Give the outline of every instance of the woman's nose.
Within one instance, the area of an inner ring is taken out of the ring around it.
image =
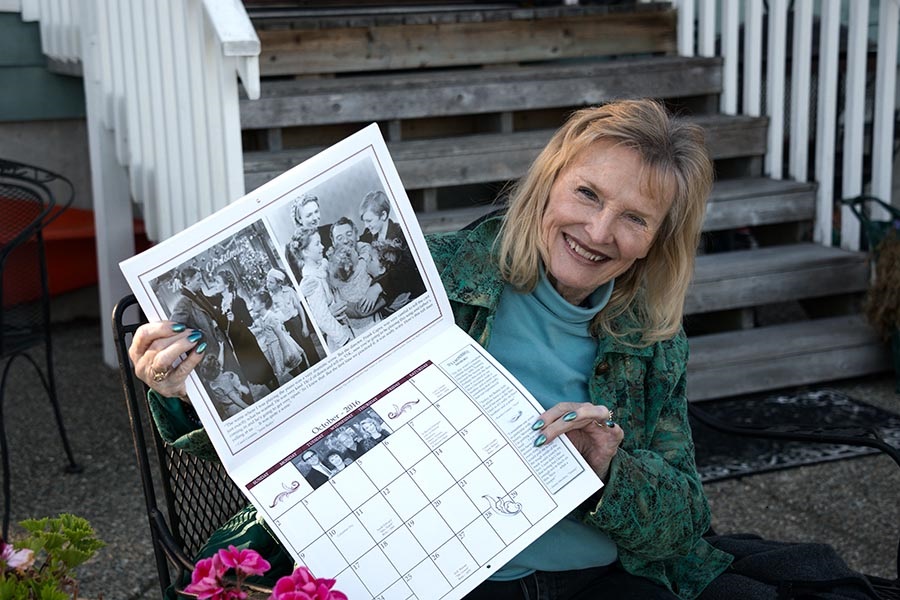
[[[590,237],[590,241],[595,244],[610,244],[615,238],[615,229],[616,223],[614,215],[610,210],[598,210],[592,217],[588,223],[586,229]]]

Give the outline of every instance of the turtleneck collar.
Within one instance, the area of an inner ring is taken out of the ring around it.
[[[583,305],[574,305],[565,300],[557,291],[549,280],[543,265],[541,265],[539,282],[532,293],[535,299],[547,310],[559,319],[571,323],[587,323],[606,306],[611,296],[614,285],[614,279],[602,285],[590,294]]]

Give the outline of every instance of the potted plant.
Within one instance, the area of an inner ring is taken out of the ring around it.
[[[270,593],[262,593],[245,583],[248,576],[261,575],[270,569],[270,564],[260,556],[258,552],[248,549],[239,549],[232,545],[219,551],[211,557],[198,561],[192,574],[191,581],[180,594],[190,598],[221,600],[241,600],[249,598],[272,600],[347,600],[347,595],[333,588],[336,580],[315,578],[306,567],[297,567],[291,575],[279,578]]]
[[[868,320],[885,341],[890,343],[898,393],[900,393],[900,209],[872,196],[861,196],[843,201],[860,221],[874,259],[875,269],[875,277],[868,291],[864,305],[864,310]],[[887,220],[872,220],[866,210],[866,202],[872,202],[881,206],[889,215]]]
[[[96,538],[94,531],[86,519],[69,514],[63,514],[55,518],[31,519],[19,522],[28,534],[12,544],[0,539],[0,598],[11,600],[74,600],[78,598],[78,583],[74,575],[74,570],[94,555],[105,544]]]

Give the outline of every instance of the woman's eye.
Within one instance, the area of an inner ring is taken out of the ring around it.
[[[581,186],[577,188],[577,193],[586,198],[590,200],[597,201],[597,196],[594,191],[589,188]]]
[[[646,226],[647,224],[646,220],[638,215],[628,215],[628,219],[632,221],[634,223],[641,226]]]

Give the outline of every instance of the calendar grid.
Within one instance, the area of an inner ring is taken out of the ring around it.
[[[488,414],[437,365],[430,364],[415,371],[417,377],[446,380],[442,386],[423,386],[413,377],[391,387],[391,394],[381,394],[378,402],[368,401],[360,407],[391,415],[395,422],[389,435],[326,482],[280,512],[274,524],[280,528],[299,522],[301,529],[283,537],[299,560],[319,576],[334,577],[347,590],[386,600],[416,597],[442,598],[483,568],[492,568],[490,561],[558,506],[542,481],[527,467],[509,437]],[[356,573],[366,572],[365,581]]]

